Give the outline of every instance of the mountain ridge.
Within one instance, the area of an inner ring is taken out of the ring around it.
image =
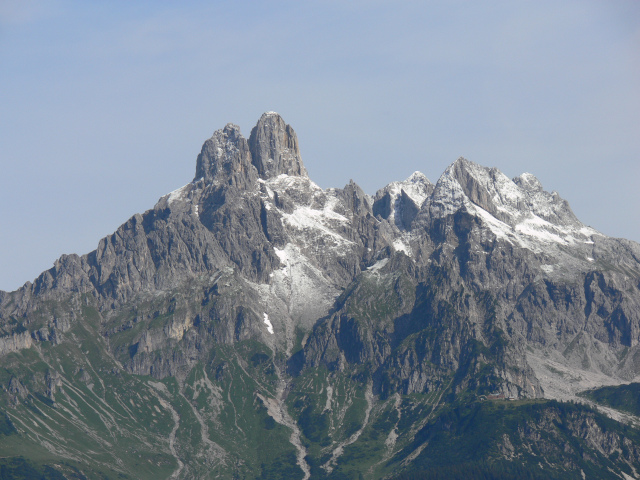
[[[589,264],[600,261],[597,244],[615,241],[579,222],[566,202],[556,193],[547,193],[532,174],[524,174],[511,180],[495,168],[482,167],[461,157],[449,166],[434,185],[418,171],[402,182],[391,182],[370,198],[353,181],[343,189],[322,190],[308,178],[300,156],[295,133],[274,111],[263,114],[247,142],[236,125],[229,124],[206,141],[198,158],[194,181],[160,198],[154,209],[133,216],[112,235],[101,240],[96,250],[82,256],[64,255],[34,282],[13,293],[21,306],[15,313],[22,314],[28,310],[28,298],[52,288],[82,292],[95,291],[99,296],[116,297],[111,306],[124,302],[137,290],[152,290],[180,282],[183,277],[213,268],[206,260],[212,257],[219,263],[216,268],[239,267],[250,280],[265,284],[288,258],[282,220],[295,231],[315,231],[322,243],[329,241],[353,253],[353,235],[343,235],[347,217],[336,211],[337,198],[365,218],[367,236],[377,245],[412,256],[414,248],[420,253],[425,246],[414,230],[429,229],[439,236],[447,236],[439,219],[463,211],[479,222],[483,237],[490,236],[543,257],[542,273],[550,277],[589,270]],[[218,208],[233,210],[239,221],[253,221],[253,232],[243,242],[242,248],[237,248],[237,238],[211,238]],[[188,224],[186,241],[178,234],[174,257],[190,261],[166,261],[172,254],[163,247],[174,234],[162,220],[177,214]],[[346,272],[341,269],[342,283],[373,264],[373,255],[360,251],[358,263],[351,259]],[[618,249],[630,251],[636,272],[640,248],[632,242],[619,242]],[[250,197],[250,219],[229,204]],[[273,157],[289,159],[283,168],[290,173],[280,173],[281,164],[277,161],[273,170],[263,170]],[[313,277],[326,288],[331,288],[322,271],[322,261],[311,266],[320,268]],[[558,255],[569,268],[559,272],[552,262]],[[293,254],[307,261],[308,257],[299,249]],[[131,256],[123,262],[118,256],[122,251]],[[163,231],[153,230],[156,221],[163,225]],[[193,222],[203,224],[207,229],[194,229]],[[194,243],[204,246],[204,251],[193,250]],[[574,249],[569,256],[563,249],[569,245]],[[309,202],[308,206],[293,208],[301,202]],[[386,225],[376,221],[376,216],[387,221]],[[170,274],[157,275],[164,269],[169,269]],[[286,195],[295,191],[295,197],[289,200]],[[331,231],[336,225],[342,232]],[[605,262],[615,262],[609,255]],[[580,250],[581,261],[575,257]],[[24,344],[16,338],[15,345]],[[252,152],[258,152],[255,161]]]
[[[404,472],[429,463],[426,430],[434,432],[450,408],[464,408],[488,398],[512,398],[526,412],[528,403],[546,398],[577,401],[585,388],[632,381],[640,375],[640,244],[608,237],[582,224],[559,194],[546,192],[532,173],[510,179],[495,168],[486,168],[460,157],[433,184],[419,171],[368,196],[353,180],[342,188],[321,189],[306,175],[295,132],[276,112],[266,112],[246,140],[235,124],[228,124],[203,143],[193,181],[161,197],[152,209],[133,216],[87,255],[63,255],[52,268],[14,292],[0,292],[0,356],[4,361],[0,403],[26,443],[42,445],[41,418],[33,417],[35,428],[21,420],[52,407],[49,419],[73,410],[74,401],[100,413],[98,423],[66,413],[83,437],[104,428],[112,436],[123,435],[117,422],[110,420],[123,403],[138,408],[122,382],[128,382],[157,407],[156,420],[165,426],[156,431],[139,425],[136,415],[120,412],[146,445],[161,445],[166,458],[155,466],[173,464],[172,477],[187,478],[208,471],[256,478],[273,469],[297,469],[302,478],[345,475],[360,462],[355,454],[366,446],[370,478],[389,476],[398,461]],[[592,412],[543,406],[546,416],[568,422],[574,439],[579,433],[567,418],[596,418]],[[263,458],[255,430],[286,440],[272,459]],[[47,434],[44,450],[57,455],[71,447],[71,439]],[[640,467],[635,451],[616,446],[625,461],[606,465],[620,469]],[[192,445],[180,428],[186,421],[202,440]],[[527,435],[519,437],[520,455],[539,443]],[[509,448],[504,443],[490,457],[502,463]],[[115,470],[133,476],[138,467],[122,465]],[[234,453],[239,446],[251,453],[246,459]],[[106,381],[118,395],[107,396]],[[46,419],[50,432],[60,428]],[[75,460],[86,456],[79,448]]]

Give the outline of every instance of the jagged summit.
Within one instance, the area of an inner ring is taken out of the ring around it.
[[[558,225],[577,226],[581,224],[572,211],[567,201],[563,199],[555,192],[546,192],[537,178],[529,173],[524,173],[512,180],[495,167],[489,168],[460,157],[446,169],[437,184],[436,190],[443,190],[440,194],[444,195],[448,210],[460,208],[466,200],[481,208],[502,222],[511,224],[533,214],[548,222]]]
[[[229,123],[222,129],[215,131],[211,138],[205,141],[197,160],[195,180],[204,179],[206,183],[221,181],[241,188],[253,184],[258,177],[266,179],[283,174],[295,176],[306,176],[307,172],[301,160],[296,133],[290,125],[286,124],[280,115],[275,112],[267,112],[262,115],[257,124],[252,130],[248,141],[242,134],[238,125]]]
[[[402,230],[409,229],[412,222],[424,201],[429,197],[433,190],[434,186],[423,173],[416,171],[403,181],[392,182],[377,192],[374,198],[373,207],[373,213],[387,220],[392,224]]]
[[[215,131],[211,138],[206,140],[197,159],[195,181],[201,178],[208,183],[216,180],[227,179],[229,183],[239,186],[246,186],[257,179],[257,172],[252,164],[248,141],[242,136],[239,126],[229,123],[222,129]]]
[[[431,183],[429,179],[423,173],[419,171],[414,171],[405,181],[405,182],[418,183]]]
[[[602,235],[595,230],[582,224],[573,213],[567,201],[563,199],[555,192],[550,193],[544,190],[538,179],[530,173],[525,173],[511,180],[498,169],[485,167],[461,157],[451,164],[440,177],[428,202],[428,215],[431,221],[448,216],[463,210],[478,218],[484,226],[496,236],[510,243],[535,251],[542,251],[552,247],[579,246],[592,243],[592,235]],[[580,254],[584,261],[592,257],[585,253]]]

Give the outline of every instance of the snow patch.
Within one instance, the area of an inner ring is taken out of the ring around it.
[[[276,254],[282,263],[287,264],[288,264],[289,259],[289,255],[286,251],[286,246],[285,249],[279,250],[281,249],[274,248]]]
[[[396,251],[400,251],[404,253],[408,256],[412,255],[411,247],[402,239],[395,239],[393,243],[393,247]]]
[[[592,228],[587,226],[583,226],[583,227],[579,229],[579,233],[583,234],[581,235],[589,236],[589,237],[593,235],[603,236],[604,237],[605,235],[596,230]]]
[[[173,191],[168,194],[168,198],[167,202],[170,206],[174,201],[179,200],[184,200],[185,194],[187,193],[186,191],[190,185],[191,184],[187,184]]]
[[[327,397],[324,409],[323,408],[323,413],[327,411],[332,411],[331,406],[333,392],[333,388],[331,385],[327,385]]]
[[[488,212],[480,207],[474,206],[473,209],[485,222],[489,228],[498,238],[502,238],[512,244],[510,237],[513,236],[511,227],[505,223],[497,219],[492,215]]]
[[[335,199],[330,198],[326,203],[324,208],[320,210],[305,206],[298,207],[290,214],[283,214],[283,218],[287,224],[295,229],[309,234],[313,236],[318,236],[329,237],[333,242],[335,246],[351,245],[353,242],[345,238],[335,231],[334,228],[343,227],[349,223],[346,217],[336,212],[331,208],[335,203]]]
[[[378,261],[373,265],[367,268],[366,271],[371,272],[376,272],[382,268],[387,264],[389,260],[388,258],[384,258],[384,259]]]
[[[527,219],[523,222],[516,225],[515,230],[519,233],[535,237],[540,240],[547,243],[552,242],[558,243],[566,246],[569,242],[558,235],[540,227],[544,226],[544,223],[548,223],[538,217],[534,216],[534,218]]]
[[[284,266],[280,271],[282,272],[282,275],[286,277],[289,276],[290,263],[290,259],[289,255],[286,250],[286,246],[285,249],[279,250],[281,249],[274,248],[274,250],[281,262]]]
[[[267,313],[262,314],[264,315],[263,323],[267,326],[267,330],[270,334],[274,334],[274,331],[273,326],[269,318]]]
[[[276,249],[276,253],[284,266],[274,271],[272,279],[267,287],[270,293],[278,298],[287,305],[287,312],[290,318],[310,328],[316,320],[326,314],[339,292],[309,258],[305,256],[297,245],[289,243],[282,250]]]

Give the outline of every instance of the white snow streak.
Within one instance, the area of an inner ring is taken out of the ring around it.
[[[267,313],[263,313],[264,317],[263,323],[265,323],[267,327],[267,329],[270,334],[274,334],[274,331],[273,326],[269,318]]]
[[[404,253],[408,256],[412,256],[412,251],[410,246],[401,239],[399,238],[393,241],[393,247],[396,251],[400,251]]]

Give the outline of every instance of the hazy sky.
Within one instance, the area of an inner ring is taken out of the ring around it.
[[[202,142],[230,121],[239,125],[247,137],[263,111],[277,110],[298,134],[303,159],[312,179],[322,187],[341,187],[353,178],[368,194],[419,169],[433,181],[459,156],[499,169],[512,177],[526,171],[536,175],[548,191],[557,190],[583,222],[607,234],[640,241],[640,7],[638,0],[516,1],[316,1],[58,1],[0,0],[0,289],[12,291],[50,267],[62,253],[87,253],[133,214],[151,208],[160,196],[191,181]]]

